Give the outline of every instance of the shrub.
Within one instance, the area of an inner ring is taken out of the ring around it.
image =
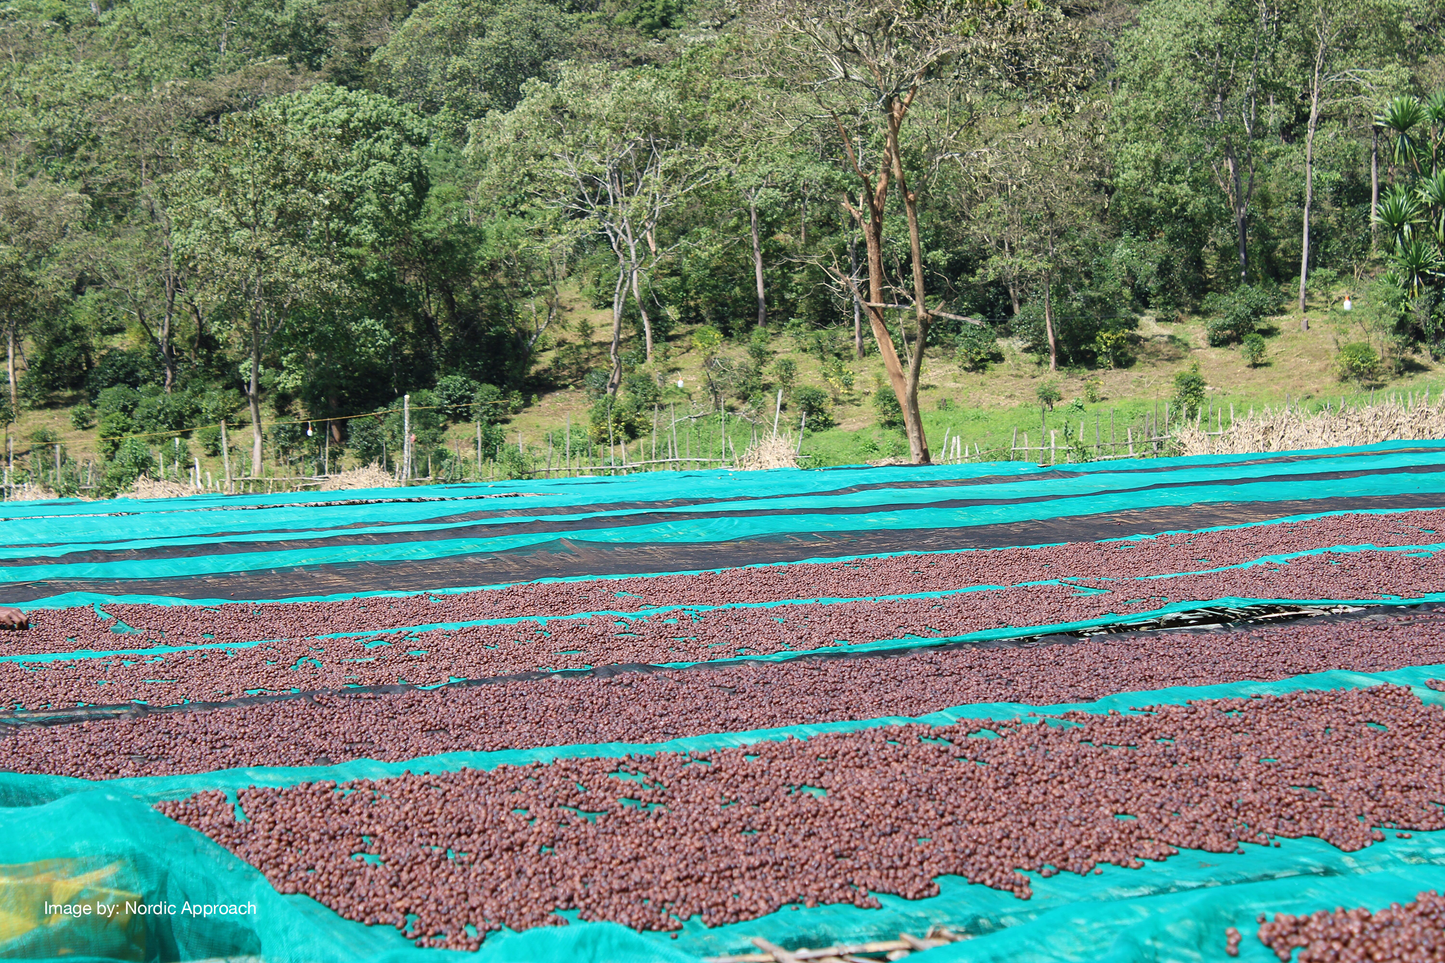
[[[440,415],[449,421],[458,422],[473,420],[472,404],[481,385],[473,379],[463,374],[451,374],[438,379],[434,392]]]
[[[163,457],[169,473],[177,474],[176,466],[190,467],[193,458],[187,439],[177,437],[170,439],[166,439],[159,445],[159,455]]]
[[[384,417],[378,414],[351,418],[348,424],[348,445],[362,464],[379,463],[384,470],[389,470],[389,464],[398,452],[396,439],[388,437]]]
[[[723,343],[723,335],[715,328],[709,325],[701,325],[694,333],[692,337],[693,347],[702,355],[705,360],[714,356]]]
[[[1204,403],[1207,384],[1199,370],[1198,362],[1194,362],[1189,369],[1177,373],[1174,380],[1175,388],[1174,406],[1186,417],[1194,417],[1201,411]]]
[[[159,383],[163,378],[163,372],[154,352],[142,349],[128,350],[111,349],[104,354],[97,365],[85,376],[86,391],[92,403],[98,404],[98,398],[106,388],[121,386],[138,389],[144,385]]]
[[[892,429],[901,428],[904,424],[903,411],[895,393],[890,386],[874,392],[873,400],[879,423],[882,427]]]
[[[1222,346],[1234,343],[1255,332],[1260,320],[1277,312],[1279,305],[1279,294],[1264,287],[1241,285],[1232,292],[1211,294],[1203,300],[1203,309],[1214,315],[1204,322],[1210,346]]]
[[[1098,363],[1105,364],[1114,369],[1131,366],[1134,359],[1129,349],[1133,340],[1131,332],[1117,329],[1104,329],[1095,336],[1094,349]]]
[[[418,469],[418,474],[425,469],[427,456],[444,446],[443,438],[444,428],[442,416],[437,408],[437,397],[429,390],[411,392],[410,430],[415,440],[412,447],[414,468]],[[388,453],[400,451],[406,417],[403,408],[403,399],[399,398],[388,407],[396,410],[387,415],[385,427],[387,435]]]
[[[830,358],[823,366],[822,374],[833,396],[835,402],[841,399],[842,395],[852,390],[855,382],[854,372],[840,358]]]
[[[59,442],[59,436],[53,429],[46,427],[39,427],[31,431],[30,436],[30,440],[37,445],[51,445]]]
[[[594,444],[601,445],[624,442],[638,436],[642,427],[641,416],[632,399],[625,394],[620,394],[615,398],[602,398],[593,403],[589,418],[589,437]]]
[[[806,424],[817,430],[822,430],[833,426],[834,422],[832,417],[827,393],[818,387],[802,386],[793,391],[793,401],[806,417]]]
[[[610,378],[610,370],[601,368],[593,368],[586,372],[582,379],[584,392],[588,399],[594,401],[604,397],[608,394]],[[500,398],[499,389],[492,388]],[[484,385],[483,390],[492,387]],[[499,407],[498,412],[503,412]]]
[[[194,434],[203,453],[211,457],[219,457],[222,453],[222,440],[221,431],[218,426],[207,426],[199,428]]]
[[[791,393],[797,372],[797,365],[794,359],[787,357],[781,357],[774,360],[773,367],[774,377],[779,387],[787,393]]]
[[[109,413],[117,412],[130,416],[141,402],[141,393],[136,389],[129,386],[120,385],[106,388],[99,393],[95,400],[95,406],[102,416]]]
[[[120,442],[107,462],[101,484],[102,494],[113,494],[128,487],[142,475],[155,476],[158,472],[157,463],[148,446],[140,438],[130,437]]]
[[[1090,377],[1085,384],[1085,399],[1090,403],[1097,403],[1103,400],[1103,383],[1101,379],[1097,377]]]
[[[478,385],[473,393],[470,413],[474,422],[479,421],[485,425],[496,424],[503,420],[508,414],[508,406],[501,389],[493,385],[484,383]],[[589,372],[589,378],[594,374],[601,374],[602,392],[605,394],[607,373],[600,371]]]
[[[985,324],[977,324],[963,323],[959,332],[953,339],[953,347],[956,360],[965,370],[978,372],[985,371],[991,363],[1002,358],[994,331]]]
[[[1336,366],[1340,379],[1354,382],[1358,387],[1379,381],[1381,363],[1378,354],[1369,344],[1362,342],[1348,343],[1340,348],[1336,361]]]
[[[1241,343],[1241,352],[1247,364],[1252,368],[1256,368],[1265,362],[1267,347],[1264,337],[1257,333],[1252,333],[1244,337]]]
[[[72,428],[83,431],[89,429],[95,424],[96,412],[90,405],[82,404],[71,409],[69,418]]]
[[[773,354],[769,332],[761,328],[755,328],[752,332],[747,343],[747,351],[754,364],[760,369],[764,368]]]
[[[1048,380],[1039,384],[1036,389],[1036,394],[1041,404],[1051,412],[1055,405],[1062,397],[1058,384],[1054,381]]]
[[[124,437],[134,432],[135,426],[128,414],[120,411],[110,411],[101,415],[98,426],[97,450],[103,459],[110,459],[115,457]]]
[[[199,411],[196,398],[188,393],[178,391],[168,394],[153,386],[147,386],[140,394],[140,399],[132,413],[132,418],[141,431],[177,431],[189,428],[197,423]]]
[[[635,408],[639,411],[650,408],[659,401],[661,391],[655,379],[650,375],[639,373],[635,373],[625,377],[623,383],[623,389]]]

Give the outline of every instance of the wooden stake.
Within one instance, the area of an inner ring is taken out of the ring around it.
[[[411,445],[410,436],[409,394],[405,394],[403,399],[404,405],[403,412],[404,416],[401,463],[399,467],[399,475],[398,480],[404,483],[410,476]]]

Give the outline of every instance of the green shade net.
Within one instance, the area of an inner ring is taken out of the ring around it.
[[[346,493],[318,501],[315,496],[205,496],[157,501],[117,501],[109,511],[75,501],[0,504],[8,538],[0,550],[5,582],[163,579],[373,563],[413,563],[535,548],[560,538],[597,544],[679,546],[860,532],[957,529],[1162,508],[1307,500],[1339,501],[1342,509],[1367,507],[1363,499],[1398,496],[1445,498],[1445,442],[1411,442],[1268,456],[1218,456],[1109,462],[1044,468],[1024,463],[814,471],[655,473],[620,479],[561,479]],[[76,601],[61,595],[44,600],[51,607]],[[211,551],[221,541],[234,550]],[[77,553],[102,553],[79,561]]]
[[[143,917],[141,938],[109,943],[84,927],[34,927],[0,944],[0,957],[75,959],[77,952],[111,959],[186,960],[245,954],[273,961],[439,961],[459,954],[414,948],[395,929],[350,923],[306,897],[281,896],[254,870],[205,837],[150,810],[149,802],[214,789],[393,776],[404,772],[443,772],[561,758],[712,749],[754,742],[912,722],[945,724],[964,719],[990,721],[1075,710],[1105,712],[1167,703],[1391,683],[1410,686],[1426,702],[1445,705],[1445,694],[1422,686],[1445,671],[1435,665],[1375,674],[1332,672],[1283,680],[1117,694],[1091,703],[1041,707],[1002,703],[961,706],[912,719],[901,717],[702,736],[651,745],[587,745],[485,753],[457,753],[391,764],[365,760],[325,767],[254,769],[100,782],[0,773],[0,865],[74,859],[82,870],[121,866],[106,882],[111,889],[138,894],[149,904],[255,904],[255,913],[228,917],[174,914]],[[1225,926],[1251,934],[1257,912],[1304,912],[1359,904],[1375,909],[1445,885],[1445,833],[1422,833],[1346,853],[1315,839],[1284,840],[1279,848],[1245,845],[1243,855],[1188,851],[1138,870],[1105,867],[1100,875],[1032,877],[1033,899],[1025,900],[953,877],[939,879],[940,895],[915,902],[881,894],[877,910],[842,905],[785,909],[756,920],[710,929],[693,920],[679,934],[637,933],[612,924],[585,923],[489,936],[475,960],[595,963],[617,960],[666,963],[749,949],[755,935],[791,947],[857,942],[944,925],[976,935],[969,941],[929,951],[928,959],[968,961],[1222,960]],[[1242,947],[1247,959],[1272,959],[1252,937]]]

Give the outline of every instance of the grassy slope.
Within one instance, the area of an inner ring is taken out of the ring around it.
[[[1095,425],[1106,442],[1111,414],[1120,441],[1130,425],[1139,436],[1147,414],[1174,396],[1174,375],[1196,361],[1210,388],[1210,397],[1227,422],[1230,405],[1241,415],[1252,407],[1281,404],[1287,397],[1317,404],[1357,392],[1339,382],[1330,365],[1339,344],[1364,338],[1348,314],[1312,310],[1310,332],[1300,332],[1297,312],[1275,319],[1276,332],[1268,338],[1268,364],[1253,370],[1244,364],[1237,348],[1207,348],[1201,322],[1160,323],[1142,322],[1136,363],[1127,369],[1052,373],[1005,341],[1004,361],[981,373],[967,372],[931,352],[925,361],[920,403],[935,459],[941,457],[944,433],[1005,459],[1016,429],[1038,446],[1041,415],[1035,391],[1043,380],[1056,380],[1064,399],[1046,419],[1062,446],[1062,425],[1084,422],[1086,443],[1094,441]],[[812,465],[844,464],[908,453],[901,432],[879,428],[871,394],[883,368],[875,352],[852,364],[856,386],[835,404],[836,429],[807,433],[802,449]],[[570,418],[575,440],[587,421],[589,403],[579,386],[565,386],[543,394],[506,425],[509,440],[544,450],[548,431],[557,439]],[[682,328],[662,350],[656,367],[668,380],[662,403],[681,415],[710,409],[700,357],[690,346],[690,330]],[[66,407],[24,412],[14,434],[17,461],[29,453],[31,432],[43,426],[57,432],[70,453],[82,460],[94,457],[96,430],[73,430]],[[550,364],[562,346],[579,341],[576,320],[592,323],[591,365],[606,364],[609,314],[576,301],[568,305],[556,346],[539,357],[539,370]],[[1443,390],[1445,374],[1439,366],[1417,357],[1414,371],[1383,386],[1387,392]],[[794,357],[798,366],[797,385],[825,386],[820,362],[783,334],[773,336],[777,355]],[[718,450],[715,414],[695,419],[693,449]],[[732,445],[741,454],[751,431],[734,401],[730,406]],[[465,424],[450,429],[447,446],[474,453],[474,429]],[[1084,403],[1087,380],[1099,378],[1102,401]],[[220,458],[202,458],[202,468],[220,477]],[[720,353],[739,358],[746,356],[741,346],[729,343]],[[771,430],[772,405],[753,419]],[[796,430],[797,416],[785,407],[782,422]],[[233,444],[247,444],[248,431],[232,431]],[[1069,404],[1084,401],[1082,414]]]

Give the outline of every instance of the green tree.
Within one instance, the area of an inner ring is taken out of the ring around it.
[[[1356,99],[1388,71],[1388,65],[1400,63],[1405,52],[1401,29],[1407,6],[1395,0],[1300,0],[1291,11],[1290,38],[1297,74],[1303,76],[1304,93],[1309,106],[1305,128],[1304,185],[1298,303],[1301,313],[1307,309],[1307,289],[1310,270],[1312,213],[1315,203],[1316,141],[1321,120],[1327,111],[1341,103]]]
[[[263,446],[261,399],[263,362],[275,339],[292,323],[335,321],[327,311],[347,297],[354,255],[418,212],[428,183],[419,150],[425,139],[421,126],[384,97],[321,87],[307,93],[281,98],[258,110],[223,119],[214,145],[176,178],[177,246],[192,265],[199,297],[211,305],[240,341],[253,434],[252,472],[261,473]]]
[[[645,296],[649,272],[663,254],[666,240],[660,237],[662,223],[684,196],[715,179],[714,168],[698,147],[690,117],[668,75],[653,68],[619,72],[600,65],[566,65],[555,85],[530,81],[517,108],[507,114],[493,113],[475,126],[469,150],[488,169],[488,185],[495,195],[527,198],[555,232],[580,231],[602,236],[613,253],[617,272],[612,299],[611,393],[620,386],[622,377],[621,340],[623,315],[629,294],[642,323],[646,361],[653,361],[654,342],[649,295]]]
[[[9,399],[12,410],[19,408],[16,367],[17,346],[26,326],[36,318],[36,313],[55,303],[64,279],[64,267],[55,260],[86,203],[81,196],[52,180],[38,176],[19,184],[0,173],[0,321],[6,340]]]
[[[1270,106],[1276,104],[1282,46],[1280,19],[1272,4],[1241,0],[1155,0],[1141,9],[1138,21],[1119,43],[1114,114],[1122,142],[1120,182],[1122,189],[1165,205],[1189,205],[1191,194],[1203,194],[1211,185],[1223,202],[1232,230],[1240,283],[1249,281],[1249,230],[1254,201],[1282,114]]]
[[[909,177],[923,178],[927,169],[906,133],[908,119],[923,108],[935,88],[944,106],[929,113],[928,155],[940,157],[955,147],[958,133],[971,127],[973,111],[948,109],[951,93],[964,99],[979,92],[1012,87],[1021,94],[1039,81],[1045,25],[1056,26],[1060,15],[1050,8],[930,0],[902,6],[881,0],[752,0],[747,10],[772,41],[762,60],[768,70],[796,89],[810,92],[811,102],[799,106],[834,129],[856,192],[842,202],[864,239],[868,280],[866,293],[851,274],[834,265],[828,273],[852,296],[869,320],[891,386],[902,409],[912,462],[928,463],[930,456],[917,398],[922,363],[932,325],[938,316],[969,320],[929,306],[920,214],[920,182],[910,187]],[[884,237],[890,217],[889,198],[895,187],[907,228],[906,270],[888,271]],[[884,311],[903,310],[902,338],[896,343]],[[1054,89],[1071,88],[1067,69],[1048,75]],[[1010,56],[998,57],[1005,45]]]
[[[445,126],[463,132],[467,123],[491,110],[509,111],[520,101],[525,81],[535,78],[548,82],[556,79],[554,64],[567,58],[577,19],[552,4],[531,0],[511,2],[466,2],[462,0],[428,0],[411,13],[374,57],[381,70],[385,87],[395,96],[429,114],[439,114]]]

